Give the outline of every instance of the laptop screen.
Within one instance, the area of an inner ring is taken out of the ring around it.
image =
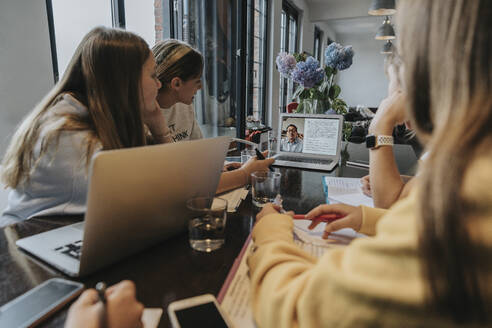
[[[333,156],[337,154],[337,149],[339,133],[339,119],[335,118],[309,117],[296,117],[282,116],[282,125],[280,145],[280,151],[288,152]]]

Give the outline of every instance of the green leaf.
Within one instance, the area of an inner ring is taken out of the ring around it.
[[[330,66],[325,66],[325,73],[328,79],[330,78],[333,73],[333,68],[329,67]]]
[[[335,96],[334,95],[336,90],[335,89],[334,85],[332,85],[329,90],[328,95],[330,99],[334,100],[335,98]]]
[[[302,92],[299,94],[299,98],[301,99],[305,99],[310,97],[309,89],[307,89],[303,88]]]
[[[341,91],[340,85],[339,87],[337,84],[334,84],[333,87],[335,90],[334,89],[334,94],[333,98],[337,98],[339,95]]]

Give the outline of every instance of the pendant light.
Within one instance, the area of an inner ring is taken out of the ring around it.
[[[391,40],[396,38],[395,36],[395,32],[391,23],[388,16],[387,15],[383,23],[378,29],[378,31],[375,37],[375,39],[380,40]]]
[[[387,40],[387,42],[383,44],[383,46],[381,50],[381,54],[392,54],[393,52],[393,48],[394,48],[393,44],[391,40]]]
[[[396,13],[395,4],[395,0],[373,0],[368,12],[371,15],[379,16],[392,15]]]

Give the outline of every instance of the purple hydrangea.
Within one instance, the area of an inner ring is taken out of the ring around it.
[[[353,52],[352,46],[347,46],[343,47],[343,46],[337,43],[333,42],[326,48],[325,53],[325,65],[338,70],[344,70],[348,68],[352,65],[352,61],[354,54],[354,50]]]
[[[300,84],[304,86],[304,88],[311,88],[313,87],[324,78],[324,70],[320,66],[318,61],[314,58],[310,56],[306,60],[305,62],[301,62],[297,63],[295,69],[291,73],[291,79],[295,82]]]
[[[296,60],[294,56],[285,52],[280,52],[276,59],[277,68],[280,73],[284,76],[288,78],[293,70],[295,69],[297,61]]]

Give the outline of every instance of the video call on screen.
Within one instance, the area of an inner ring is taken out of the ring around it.
[[[339,119],[313,118],[294,118],[290,117],[284,119],[282,123],[282,128],[281,145],[280,150],[282,151],[302,153],[322,155],[336,155],[337,151],[339,128]],[[291,132],[293,130],[292,123],[297,129],[297,133],[286,133],[288,128]]]

